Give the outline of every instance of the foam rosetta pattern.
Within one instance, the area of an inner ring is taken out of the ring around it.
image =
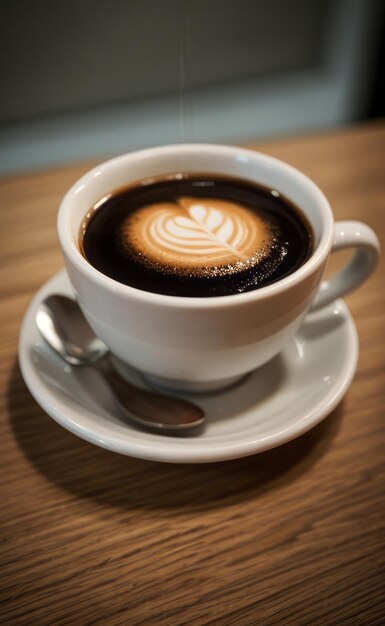
[[[144,262],[171,268],[175,271],[197,273],[222,271],[225,266],[227,272],[231,273],[242,270],[247,266],[257,263],[268,255],[274,240],[271,227],[255,212],[250,211],[233,202],[220,199],[182,197],[173,202],[163,202],[145,206],[127,217],[122,226],[122,242],[126,250],[138,257]]]

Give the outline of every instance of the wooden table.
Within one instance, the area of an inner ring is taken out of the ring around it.
[[[384,624],[385,493],[384,263],[366,285],[347,299],[359,331],[361,350],[358,372],[343,402],[321,425],[299,439],[270,452],[234,462],[195,466],[158,464],[119,456],[88,444],[58,426],[32,399],[22,380],[17,363],[17,338],[23,313],[36,289],[63,265],[55,233],[55,213],[64,192],[89,167],[90,163],[10,178],[0,181],[1,221],[1,383],[2,387],[1,448],[1,507],[0,511],[2,624],[22,625],[213,624],[227,625],[284,624]],[[329,197],[337,219],[363,219],[383,236],[385,215],[385,123],[378,123],[346,130],[260,145],[261,150],[292,163],[313,178]]]

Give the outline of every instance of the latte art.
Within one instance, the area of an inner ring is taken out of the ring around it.
[[[276,190],[268,189],[250,181],[214,175],[169,174],[157,179],[144,180],[106,195],[93,206],[81,227],[79,237],[79,248],[87,261],[100,272],[116,281],[134,288],[165,295],[193,297],[208,297],[238,294],[268,285],[292,273],[306,261],[311,250],[312,236],[296,207]]]
[[[140,255],[144,263],[156,263],[172,267],[173,271],[197,271],[202,268],[210,268],[210,273],[227,271],[231,273],[243,269],[245,264],[254,264],[266,256],[273,242],[272,229],[258,214],[248,211],[238,204],[224,200],[212,198],[198,198],[180,197],[177,201],[152,204],[144,207],[127,217],[122,228],[122,243],[130,254]]]

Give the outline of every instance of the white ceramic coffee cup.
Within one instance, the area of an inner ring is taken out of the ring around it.
[[[137,368],[160,383],[169,387],[203,391],[226,385],[273,358],[296,332],[310,307],[320,308],[353,290],[369,276],[375,267],[379,253],[379,242],[373,230],[361,222],[334,222],[332,211],[326,198],[317,186],[302,173],[284,162],[254,151],[229,146],[192,144],[159,147],[126,154],[101,164],[77,181],[62,200],[58,217],[58,232],[68,274],[83,312],[96,333],[121,360]],[[102,198],[115,189],[152,177],[169,174],[194,172],[230,175],[262,184],[283,194],[298,206],[309,220],[315,235],[314,251],[306,263],[290,275],[272,284],[250,292],[226,296],[202,298],[178,297],[147,292],[121,284],[99,272],[81,254],[78,243],[80,227],[88,211]],[[355,248],[353,258],[344,269],[327,282],[321,282],[330,253],[345,248]]]

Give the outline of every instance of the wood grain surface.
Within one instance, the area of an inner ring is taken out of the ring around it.
[[[1,234],[1,372],[0,475],[1,603],[0,624],[140,625],[381,624],[385,621],[384,579],[385,553],[385,445],[384,262],[365,286],[347,299],[359,331],[361,351],[357,374],[344,400],[322,424],[297,440],[270,452],[234,462],[195,466],[159,464],[122,457],[90,445],[61,428],[32,399],[21,378],[17,362],[17,339],[22,316],[36,289],[63,265],[55,232],[55,216],[60,199],[71,184],[90,167],[89,163],[0,180]],[[383,238],[385,214],[385,123],[376,124],[255,146],[298,167],[315,180],[327,195],[338,219],[363,219]]]

